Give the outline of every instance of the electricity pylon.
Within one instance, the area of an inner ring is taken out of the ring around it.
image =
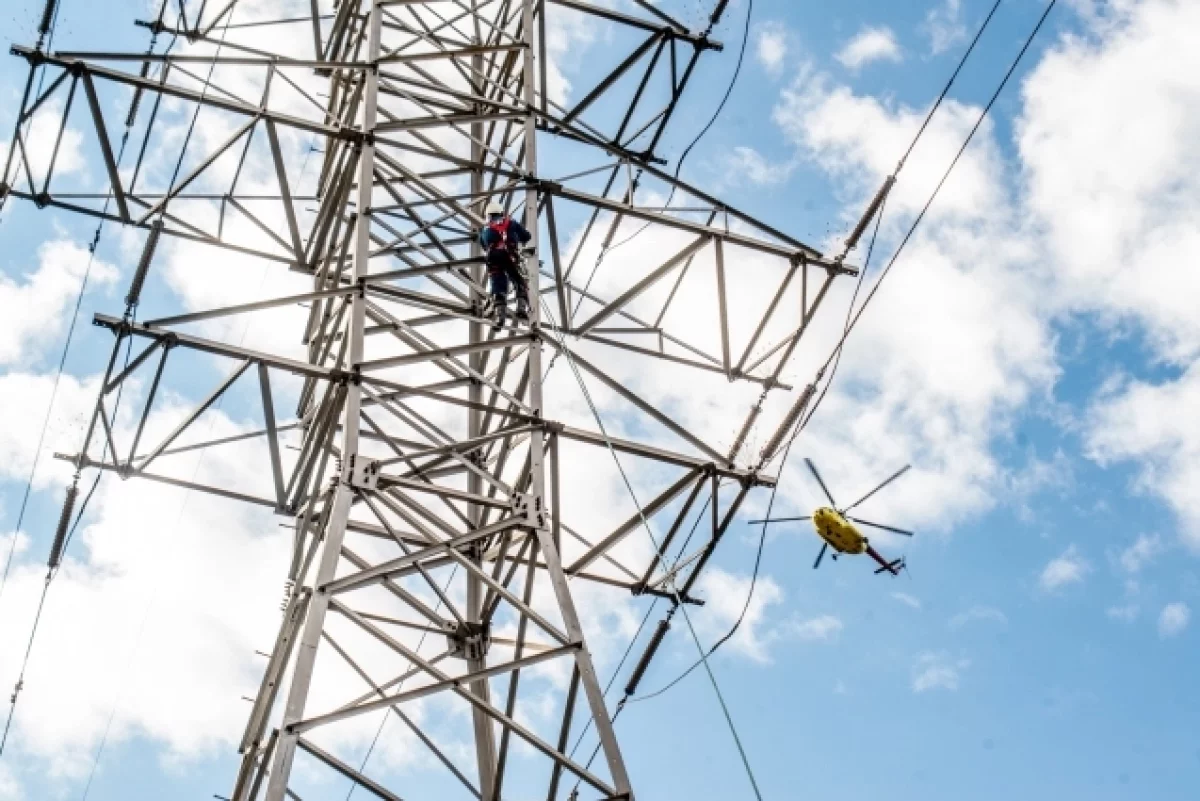
[[[283,620],[239,747],[243,759],[230,796],[235,800],[305,798],[303,783],[322,770],[342,775],[379,798],[565,796],[574,785],[599,798],[632,798],[633,791],[575,603],[579,585],[591,583],[690,604],[697,581],[750,490],[774,481],[762,473],[812,397],[812,384],[799,391],[754,454],[746,451],[769,391],[791,391],[779,380],[834,278],[856,271],[665,172],[658,149],[702,54],[722,47],[708,36],[728,3],[716,1],[704,33],[689,31],[659,4],[638,0],[617,7],[583,0],[234,0],[170,5],[146,26],[155,37],[188,42],[185,53],[58,52],[16,46],[30,73],[0,193],[148,231],[122,316],[94,316],[115,337],[99,399],[78,453],[62,455],[78,468],[161,482],[269,509],[292,520],[295,531]],[[162,236],[255,258],[310,283],[306,292],[135,320]],[[631,370],[613,370],[614,358],[756,386],[758,396],[723,447],[643,396]],[[577,460],[623,458],[673,477],[618,527],[586,537],[565,501],[562,450]],[[507,330],[492,329],[478,233],[491,200],[513,211],[534,235],[528,246],[530,321]],[[446,783],[379,778],[340,755],[334,731],[390,709]],[[29,158],[28,121],[60,102],[63,119],[85,129],[105,190],[63,191],[54,172],[60,139],[46,164]],[[585,377],[623,404],[626,436],[552,419],[543,398],[544,379],[555,358],[583,384]],[[573,15],[606,37],[573,104],[556,103],[547,29],[554,15]],[[306,305],[297,353],[249,349],[205,325]],[[261,486],[188,478],[174,467],[185,453],[225,447],[259,460]],[[200,376],[216,360],[229,370],[193,412],[160,424],[168,365],[178,361]],[[666,259],[648,264],[624,252],[615,291],[591,290],[580,254],[607,256],[633,226],[642,242],[668,243]],[[223,438],[196,437],[197,423],[240,384],[253,384],[262,426]],[[142,165],[144,154],[179,144],[163,137],[164,117],[186,120],[194,112],[214,131],[179,159],[169,181]],[[770,288],[731,312],[729,273],[749,258]],[[685,554],[679,536],[705,494],[712,515],[702,544]],[[603,762],[593,770],[567,748],[585,725],[594,730]],[[115,404],[134,377],[148,390],[130,390],[136,424],[119,429]],[[718,342],[719,354],[669,329],[680,316]],[[696,281],[715,302],[669,317]],[[306,142],[322,155],[318,177],[306,180],[297,164]],[[661,625],[634,673],[634,687],[667,630]],[[665,530],[649,550],[630,547],[632,533]],[[474,764],[461,765],[445,739],[470,743]],[[140,153],[132,172],[120,159],[128,142]],[[328,693],[314,692],[324,670],[337,681]],[[542,147],[553,151],[554,172],[538,166]],[[528,710],[549,700],[552,720]],[[64,525],[50,559],[61,559]],[[421,652],[431,634],[437,653]]]

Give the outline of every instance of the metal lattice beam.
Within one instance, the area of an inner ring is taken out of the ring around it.
[[[692,590],[751,489],[774,483],[760,472],[775,448],[748,457],[741,451],[770,391],[790,391],[779,379],[834,278],[857,271],[656,167],[657,150],[701,55],[722,45],[689,31],[664,8],[639,0],[619,11],[580,0],[311,0],[302,16],[234,24],[242,1],[206,5],[201,18],[138,24],[189,41],[186,53],[45,52],[13,47],[32,69],[0,190],[7,195],[258,260],[308,287],[252,301],[150,315],[144,322],[98,313],[94,323],[115,336],[99,399],[79,452],[59,455],[83,469],[105,470],[272,509],[295,528],[283,619],[239,748],[243,758],[231,795],[235,801],[302,797],[297,760],[350,779],[378,799],[419,798],[422,790],[349,763],[325,733],[375,712],[396,715],[463,796],[492,801],[528,792],[554,801],[578,781],[605,798],[632,798],[633,790],[576,608],[579,581],[695,604]],[[644,395],[614,359],[754,385],[762,392],[727,449]],[[637,514],[600,530],[581,526],[564,500],[563,448],[606,460],[609,448],[668,477]],[[512,332],[491,331],[478,232],[491,199],[520,214],[530,232],[531,322]],[[135,93],[124,131],[143,153],[161,146],[163,114],[202,114],[224,133],[187,153],[187,168],[168,186],[117,163],[110,101],[118,90]],[[548,85],[546,14],[575,14],[611,29],[618,46],[564,108]],[[613,392],[638,422],[624,438],[553,419],[544,396],[546,370],[560,357]],[[102,191],[72,186],[54,168],[31,165],[22,126],[63,98],[60,126],[82,130],[107,182]],[[247,348],[196,326],[306,306],[299,351]],[[606,253],[625,223],[646,227],[645,240],[666,242],[661,257],[623,268],[616,289],[593,290],[580,254]],[[261,487],[179,476],[175,459],[200,448],[257,448]],[[708,487],[712,521],[704,541],[672,560],[627,547],[645,516],[666,526],[665,554]],[[167,428],[159,424],[166,381],[203,355],[225,370],[201,403]],[[197,435],[198,424],[220,399],[251,382],[253,429],[216,438]],[[771,289],[753,311],[734,311],[731,292],[746,257],[771,267]],[[134,432],[114,427],[112,399],[127,383],[150,376],[150,390],[139,397]],[[715,279],[715,303],[678,327],[676,298],[704,275]],[[432,700],[463,710],[464,731],[436,731],[414,709]],[[567,748],[571,731],[595,730],[603,767],[576,762]],[[535,692],[555,698],[554,720],[539,729],[524,712]],[[334,706],[314,707],[322,673],[341,668],[351,679],[336,685]],[[316,180],[297,178],[298,141],[321,154]],[[566,686],[548,682],[533,668],[565,664]],[[456,761],[446,736],[471,744],[472,765]],[[545,147],[570,168],[558,176],[538,163]],[[678,200],[665,208],[649,200],[648,184]],[[513,749],[518,740],[543,761],[534,767]],[[718,332],[715,345],[696,340],[696,328]],[[128,345],[137,355],[121,368],[117,356]],[[428,635],[437,641],[437,655],[422,652]],[[39,69],[46,89],[31,91]]]

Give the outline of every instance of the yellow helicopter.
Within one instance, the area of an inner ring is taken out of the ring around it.
[[[858,506],[909,470],[912,465],[906,465],[851,505],[840,510],[812,461],[806,458],[805,462],[828,499],[831,506],[818,508],[812,515],[751,521],[751,523],[776,523],[812,520],[815,530],[823,542],[813,567],[818,568],[828,548],[832,546],[835,552],[830,557],[836,560],[839,554],[866,554],[871,557],[880,565],[875,574],[886,572],[899,577],[901,569],[905,569],[904,557],[888,561],[876,551],[855,524],[876,528],[904,536],[914,536],[911,531],[872,522],[848,515],[849,511]]]

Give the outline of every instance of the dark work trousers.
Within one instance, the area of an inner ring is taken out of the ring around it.
[[[527,283],[518,266],[518,262],[507,252],[503,250],[494,250],[489,252],[487,260],[490,293],[493,297],[493,302],[498,308],[504,306],[511,281],[519,304],[528,303],[528,294]]]

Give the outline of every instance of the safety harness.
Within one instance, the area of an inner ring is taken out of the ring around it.
[[[511,218],[505,217],[498,221],[489,221],[488,228],[497,235],[497,239],[492,242],[489,247],[490,251],[504,250],[508,253],[514,264],[518,263],[516,243],[510,240],[509,235],[509,227],[511,222]]]

